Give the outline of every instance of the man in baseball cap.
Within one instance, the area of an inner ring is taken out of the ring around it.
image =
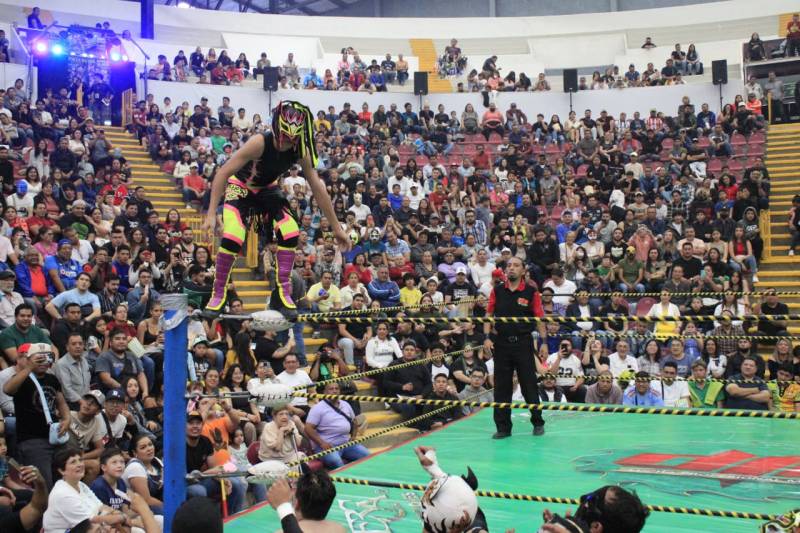
[[[61,390],[61,384],[55,376],[48,373],[54,358],[52,345],[46,343],[32,343],[26,347],[21,344],[20,349],[27,348],[27,353],[18,355],[17,372],[3,387],[4,392],[13,399],[16,422],[17,445],[21,463],[37,467],[44,477],[49,487],[53,484],[52,465],[55,448],[49,441],[50,429],[49,419],[58,425],[59,436],[63,436],[69,429],[70,415],[68,406]],[[47,415],[42,408],[43,403],[47,406]],[[42,395],[47,400],[42,403]]]
[[[100,471],[99,458],[105,446],[106,429],[102,418],[97,416],[101,411],[105,403],[105,397],[98,389],[83,395],[80,401],[78,411],[70,411],[70,432],[74,438],[73,442],[83,453],[84,464],[86,473],[83,481],[90,484],[96,478]]]

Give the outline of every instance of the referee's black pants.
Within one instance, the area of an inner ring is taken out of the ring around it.
[[[516,370],[522,393],[527,403],[540,403],[534,359],[532,339],[530,335],[522,335],[518,337],[498,337],[494,345],[494,355],[495,367],[494,371],[495,383],[494,398],[496,402],[511,402],[513,391],[513,374]],[[494,420],[498,432],[512,433],[511,409],[502,409],[494,408]],[[544,426],[544,421],[540,410],[531,410],[531,419],[533,426]],[[509,342],[510,338],[517,340]]]

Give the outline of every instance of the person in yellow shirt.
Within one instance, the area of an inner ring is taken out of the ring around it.
[[[341,297],[339,289],[333,282],[333,277],[331,271],[326,271],[322,273],[320,282],[314,284],[308,289],[306,297],[308,302],[310,302],[315,311],[322,312],[327,312],[339,310],[341,306]]]
[[[400,290],[400,301],[403,306],[407,307],[416,306],[420,303],[422,296],[422,292],[417,286],[414,274],[410,273],[405,273],[403,276],[403,281],[404,285]]]
[[[777,411],[786,412],[800,412],[800,385],[794,379],[794,371],[791,363],[785,363],[778,368],[776,375],[777,382],[773,381],[768,382],[768,387],[773,396],[773,404]]]

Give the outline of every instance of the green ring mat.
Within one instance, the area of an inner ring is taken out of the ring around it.
[[[796,447],[800,428],[796,420],[785,420],[558,412],[545,412],[546,436],[532,437],[528,412],[514,411],[514,435],[498,442],[490,438],[494,430],[491,410],[484,409],[470,417],[339,470],[343,475],[356,478],[426,484],[429,479],[412,452],[415,445],[435,446],[442,469],[451,474],[464,474],[468,464],[477,475],[482,489],[546,496],[576,498],[605,484],[620,484],[637,492],[644,503],[720,510],[779,514],[800,506],[800,452]],[[344,484],[337,484],[337,498],[328,516],[355,532],[419,533],[422,525],[417,516],[419,492]],[[537,530],[542,512],[546,507],[562,515],[571,506],[482,498],[478,499],[493,532],[515,527],[519,533]],[[761,522],[752,520],[693,516],[653,512],[644,531],[670,533],[706,531],[754,532]],[[225,525],[226,533],[279,530],[280,524],[270,506],[259,506],[231,518]]]

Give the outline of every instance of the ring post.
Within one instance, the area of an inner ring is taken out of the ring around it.
[[[172,518],[185,499],[186,489],[186,460],[185,455],[186,447],[185,438],[186,412],[184,395],[188,376],[187,361],[188,331],[187,319],[188,315],[188,297],[184,294],[165,294],[160,298],[164,311],[163,323],[165,333],[164,340],[164,429],[164,533],[170,533]]]

